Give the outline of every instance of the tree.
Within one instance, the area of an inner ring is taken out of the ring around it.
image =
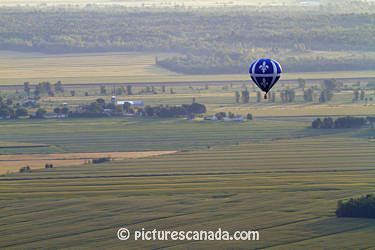
[[[57,108],[54,108],[53,112],[57,114],[60,114],[61,113],[61,109],[59,107],[55,107]]]
[[[218,120],[222,120],[226,117],[226,113],[224,112],[219,112],[215,114],[215,115]]]
[[[249,91],[246,89],[247,90],[243,90],[242,93],[242,102],[245,103],[249,103],[250,99]]]
[[[75,96],[75,90],[71,90],[70,93],[72,97]]]
[[[306,81],[304,79],[300,78],[296,81],[298,82],[298,87],[304,91],[306,83]]]
[[[53,93],[52,87],[50,82],[42,82],[38,84],[37,87],[39,91],[39,94],[47,94],[49,96],[54,96],[54,91]]]
[[[256,97],[256,101],[257,103],[261,102],[261,92],[259,91],[257,91]]]
[[[132,95],[133,94],[132,90],[132,86],[131,85],[127,85],[126,88],[127,95]]]
[[[65,107],[61,108],[61,113],[66,115],[67,114],[69,113],[69,108],[68,107]]]
[[[327,90],[331,90],[331,91],[337,88],[338,84],[335,79],[325,79],[323,82],[323,89]]]
[[[310,88],[306,90],[304,90],[304,95],[303,97],[305,102],[313,102],[313,90]]]
[[[312,128],[316,128],[314,129],[321,128],[323,124],[323,123],[320,118],[315,119],[312,123]]]
[[[322,128],[334,128],[334,122],[332,118],[330,117],[326,117],[328,118],[324,118],[323,121]]]
[[[58,93],[60,92],[61,93],[65,92],[64,91],[64,89],[61,81],[57,81],[54,86],[55,92]]]
[[[345,117],[337,118],[334,123],[334,127],[338,129],[353,128],[359,128],[365,125],[366,123],[366,119],[361,117],[355,117],[347,116]]]
[[[28,115],[28,113],[27,109],[23,108],[17,108],[15,112],[15,114],[16,118],[26,116]]]
[[[35,116],[37,118],[44,118],[44,117],[47,112],[45,109],[41,108],[40,108],[36,111]]]
[[[286,91],[286,101],[289,102],[294,102],[295,100],[295,91],[292,89],[290,89]]]
[[[319,99],[319,103],[323,103],[327,102],[331,100],[333,96],[332,91],[328,90],[325,90],[321,91]]]
[[[198,103],[195,103],[191,104],[188,108],[188,113],[191,114],[201,114],[206,113],[206,109],[205,105]]]
[[[41,87],[39,84],[35,86],[34,93],[34,97],[37,99],[39,99],[42,93],[41,94],[42,90],[41,92]]]
[[[100,86],[100,95],[106,95],[107,93],[107,91],[105,86]]]
[[[362,196],[358,198],[350,198],[349,200],[345,201],[340,200],[338,203],[336,211],[336,216],[339,217],[354,217],[371,218],[375,218],[375,196],[372,194],[367,194],[369,195]]]
[[[360,91],[360,100],[363,101],[365,97],[365,92],[362,88]]]
[[[235,102],[238,103],[240,102],[240,95],[239,91],[235,91]]]
[[[282,90],[281,89],[280,94],[281,102],[284,103],[286,103],[286,99],[287,101],[286,96],[286,91]]]
[[[253,120],[253,115],[250,113],[248,113],[246,117],[247,120]]]
[[[273,103],[277,102],[276,101],[276,93],[272,92],[271,101]]]
[[[31,88],[30,87],[30,83],[28,82],[24,82],[24,91],[27,97],[30,97]]]
[[[374,128],[375,120],[375,116],[371,116],[373,117],[369,116],[366,118],[370,125],[373,130]]]
[[[115,88],[115,95],[117,96],[121,96],[125,93],[124,92],[123,88]]]
[[[352,101],[355,102],[357,102],[359,99],[359,91],[360,93],[359,89],[357,89],[353,91],[353,97]]]

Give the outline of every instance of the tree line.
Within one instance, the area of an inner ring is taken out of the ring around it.
[[[375,196],[372,194],[367,194],[369,195],[362,196],[358,198],[350,198],[349,200],[345,201],[340,200],[337,205],[336,214],[337,217],[354,217],[371,218],[375,218]]]
[[[339,129],[356,128],[360,128],[364,126],[368,123],[369,123],[372,128],[375,121],[375,117],[371,117],[371,116],[365,118],[363,117],[357,117],[347,116],[345,117],[341,117],[336,119],[330,118],[332,117],[327,117],[323,119],[319,118],[313,120],[311,126],[315,129]]]
[[[122,115],[125,113],[143,117],[166,118],[174,118],[179,117],[192,116],[206,113],[206,108],[204,104],[197,103],[195,102],[191,104],[185,104],[178,106],[160,105],[156,106],[152,106],[148,105],[143,108],[141,107],[132,107],[131,103],[126,103],[122,105],[116,105],[111,102],[107,104],[103,98],[99,98],[96,100],[86,105],[81,105],[77,111],[69,113],[69,117],[94,117],[111,116]]]

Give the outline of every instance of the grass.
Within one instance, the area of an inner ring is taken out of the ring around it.
[[[193,121],[170,119],[146,119],[118,118],[108,119],[101,119],[44,120],[14,121],[0,121],[0,138],[5,141],[16,143],[28,143],[48,145],[50,147],[14,148],[0,148],[0,154],[29,153],[53,153],[76,152],[96,152],[166,150],[191,150],[223,145],[230,145],[251,140],[261,140],[273,138],[287,138],[293,134],[300,135],[321,133],[310,129],[305,130],[309,123],[297,121],[277,121],[270,123],[265,123],[261,120],[242,123],[225,123],[205,121]]]
[[[54,247],[103,247],[136,249],[143,248],[192,248],[196,249],[219,248],[260,248],[273,247],[277,249],[305,248],[312,249],[329,246],[333,248],[374,248],[375,220],[335,218],[334,213],[337,200],[375,191],[374,153],[375,144],[369,140],[352,137],[350,133],[340,133],[335,135],[250,142],[242,144],[154,157],[116,162],[102,165],[67,167],[27,174],[12,174],[0,178],[1,217],[0,224],[4,225],[0,239],[0,247],[29,248]],[[258,229],[260,233],[260,242],[205,242],[119,241],[115,238],[116,229],[125,226],[132,230],[148,229],[183,230],[223,229],[229,231]]]
[[[48,55],[33,53],[5,52],[0,52],[0,85],[21,84],[26,81],[34,83],[45,81],[55,82],[59,80],[67,84],[100,83],[121,83],[138,82],[142,83],[163,82],[186,82],[209,81],[250,81],[247,72],[240,74],[216,75],[181,75],[155,66],[155,56],[158,56],[159,59],[168,55],[164,54],[140,53],[98,53],[76,54]],[[347,71],[343,72],[322,72],[300,73],[284,73],[282,79],[287,80],[294,80],[301,78],[308,80],[311,79],[327,79],[334,78],[338,79],[347,78],[375,78],[375,71]]]

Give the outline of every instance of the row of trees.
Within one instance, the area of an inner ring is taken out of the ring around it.
[[[341,117],[334,120],[333,118],[329,117],[323,119],[323,120],[319,118],[315,119],[311,124],[312,128],[319,129],[335,129],[354,128],[359,128],[365,126],[367,122],[369,122],[372,128],[375,120],[375,117],[366,117],[368,118],[358,117],[347,116],[345,117]]]
[[[43,96],[54,96],[59,93],[65,93],[64,87],[61,81],[57,81],[57,82],[53,84],[49,82],[43,82],[39,83],[32,87],[29,82],[24,82],[23,88],[25,95],[29,98],[33,98],[38,99]],[[109,94],[118,96],[125,95],[133,95],[134,93],[132,85],[129,85],[110,88],[103,85],[99,87],[99,94],[104,96]],[[163,93],[167,93],[166,85],[162,85],[158,90],[153,86],[147,86],[138,92],[138,94],[157,94],[158,92]],[[76,95],[75,89],[71,89],[68,93],[72,96]],[[168,91],[168,93],[173,94],[175,93],[172,87]],[[89,96],[89,92],[85,92],[85,96]]]
[[[113,95],[133,95],[133,90],[132,85],[126,85],[125,87],[123,86],[118,87],[114,87],[111,93]],[[100,86],[100,95],[107,95],[108,93],[107,88],[104,86]]]
[[[100,98],[87,105],[81,106],[77,112],[69,112],[69,117],[94,117],[112,115],[122,115],[122,112],[133,114],[141,116],[167,118],[196,115],[199,114],[203,114],[207,111],[205,105],[195,102],[191,104],[186,104],[179,106],[165,106],[161,105],[157,106],[147,106],[143,108],[138,107],[134,109],[129,103],[125,103],[123,106],[110,103],[106,103],[104,99]],[[63,110],[55,110],[56,114],[58,111],[63,112]]]
[[[0,96],[0,119],[17,119],[22,117],[39,118],[44,118],[44,116],[47,112],[45,109],[41,108],[37,108],[37,109],[34,113],[30,114],[27,108],[27,104],[20,104],[19,102],[15,103],[10,99],[4,99]]]
[[[198,103],[193,103],[191,104],[186,104],[179,106],[164,106],[162,105],[153,107],[149,106],[147,106],[143,109],[139,109],[138,112],[139,113],[145,116],[149,117],[170,118],[174,117],[191,116],[199,114],[203,114],[206,113],[206,109],[205,105]]]
[[[371,218],[375,218],[375,196],[372,194],[367,194],[369,195],[362,196],[358,198],[350,198],[349,200],[345,201],[340,200],[338,203],[336,211],[336,216],[341,217],[354,217]]]
[[[3,119],[16,119],[20,117],[28,116],[28,110],[19,103],[15,103],[15,105],[11,99],[3,99],[1,96],[0,98],[0,118]]]
[[[64,88],[61,81],[57,81],[54,85],[49,82],[44,82],[38,83],[35,87],[33,91],[29,82],[24,82],[24,91],[26,96],[30,98],[32,96],[36,97],[34,98],[39,98],[43,95],[54,96],[56,92],[57,93],[64,93]]]
[[[230,119],[233,119],[237,117],[241,117],[241,115],[236,115],[235,113],[231,112],[225,113],[227,112],[219,112],[215,114],[216,119],[222,121],[220,120],[224,120],[226,117]],[[250,113],[249,112],[246,116],[247,121],[248,120],[252,120],[253,118],[252,114]]]
[[[295,90],[293,89],[285,89],[287,90],[283,90],[279,91],[279,96],[282,104],[283,103],[292,103],[296,101],[296,97]],[[249,103],[250,101],[250,92],[247,90],[242,90],[241,92],[239,91],[235,91],[235,102],[238,103]],[[324,90],[320,92],[319,99],[319,103],[323,103],[332,100],[333,94],[333,92],[328,90]],[[313,102],[314,100],[314,90],[310,88],[311,89],[304,90],[303,93],[303,100],[306,102]],[[269,92],[268,95],[268,102],[273,103],[277,102],[276,101],[276,92]],[[263,95],[260,91],[256,91],[256,102],[259,103],[263,99]]]

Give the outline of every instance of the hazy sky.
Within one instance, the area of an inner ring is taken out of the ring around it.
[[[114,4],[118,5],[122,5],[130,7],[153,6],[173,6],[177,5],[194,6],[215,6],[219,5],[221,6],[225,5],[229,6],[238,5],[273,5],[292,4],[315,5],[319,2],[330,3],[340,3],[344,0],[0,0],[0,5],[6,6],[29,5],[34,5],[32,6],[43,4],[51,5],[72,4],[77,4],[83,6],[87,4],[113,5]],[[375,2],[375,0],[366,0],[369,2]]]
[[[198,6],[211,5],[224,5],[222,4],[231,5],[245,5],[272,4],[279,5],[285,3],[296,3],[300,1],[296,0],[77,0],[27,0],[0,0],[0,5],[38,5],[44,3],[49,5],[60,4],[77,4],[84,5],[89,3],[102,4],[119,4],[129,6],[142,6],[142,4],[151,5],[167,5],[171,6],[178,5],[185,5],[190,6],[194,5]]]

